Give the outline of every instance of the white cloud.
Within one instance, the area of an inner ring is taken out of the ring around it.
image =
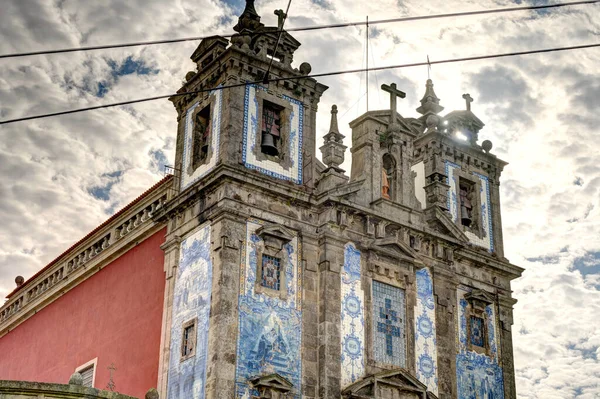
[[[600,395],[599,339],[598,327],[600,272],[593,254],[600,252],[600,176],[598,135],[600,95],[600,49],[586,50],[433,66],[434,87],[447,112],[465,107],[461,95],[468,91],[475,99],[473,110],[486,124],[479,137],[494,141],[493,152],[510,163],[502,174],[502,204],[506,257],[528,270],[513,285],[516,304],[513,331],[518,392],[520,398],[591,398]],[[28,277],[94,227],[161,177],[158,150],[172,163],[177,114],[167,100],[0,126],[0,198],[0,295],[12,290],[17,273]],[[0,60],[0,119],[4,119],[170,93],[178,89],[186,72],[194,68],[189,58],[197,43],[188,43]],[[191,36],[231,31],[240,1],[180,0],[146,0],[90,2],[33,0],[6,2],[0,15],[0,53]],[[539,11],[379,25],[372,30],[370,65],[380,66],[459,57],[597,42],[600,32],[598,5]],[[370,21],[404,15],[419,15],[512,6],[508,1],[404,1],[388,0],[365,2],[294,0],[288,27],[361,20],[368,14]],[[303,43],[295,57],[296,65],[308,60],[316,73],[364,66],[364,27],[293,34]],[[364,75],[345,75],[320,79],[330,87],[319,105],[318,132],[327,132],[331,104],[338,104],[341,132],[351,139],[347,123],[366,110],[365,83]],[[428,74],[425,67],[370,73],[370,108],[388,108],[388,98],[377,86],[395,81],[408,96],[398,104],[402,116],[414,116]],[[114,76],[112,65],[122,66],[128,58],[158,73]],[[274,24],[273,8],[286,8],[286,1],[257,1],[264,23]],[[109,200],[92,197],[95,188],[109,196]],[[107,85],[103,99],[96,96],[101,84]]]

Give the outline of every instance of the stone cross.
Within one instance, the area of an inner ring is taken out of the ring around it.
[[[287,16],[287,15],[283,10],[279,9],[274,11],[274,14],[278,16],[278,30],[282,30],[283,28],[284,21]]]
[[[466,103],[467,111],[470,111],[471,109],[471,103],[475,100],[469,95],[471,94],[465,93],[467,94],[463,94],[462,98],[465,99]]]
[[[117,370],[117,369],[114,364],[115,363],[110,363],[112,364],[108,367],[106,368],[108,369],[110,374],[109,381],[107,384],[106,389],[111,390],[109,391],[114,391],[116,384],[114,383],[113,376],[113,372]]]
[[[395,82],[390,85],[382,84],[381,89],[389,93],[390,93],[390,108],[391,112],[390,117],[390,125],[395,124],[397,119],[397,97],[403,98],[407,97],[405,93],[397,89]]]

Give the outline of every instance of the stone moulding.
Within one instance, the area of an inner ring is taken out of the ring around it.
[[[98,271],[138,242],[155,233],[162,225],[151,220],[154,214],[164,206],[167,196],[167,192],[173,178],[169,175],[143,194],[89,234],[10,294],[7,301],[0,309],[0,338],[33,314],[52,302],[63,293],[72,288]],[[127,236],[127,240],[122,239]]]
[[[77,398],[94,399],[136,399],[133,397],[124,395],[114,392],[105,391],[97,389],[75,385],[44,383],[20,381],[16,381],[0,380],[0,398],[5,399],[18,399],[30,397],[38,399],[49,398],[66,398],[73,399]]]

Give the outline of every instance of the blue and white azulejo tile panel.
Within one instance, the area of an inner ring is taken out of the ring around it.
[[[213,109],[211,109],[211,147],[212,151],[211,156],[208,162],[197,167],[193,172],[189,172],[190,165],[193,157],[193,143],[194,121],[193,115],[200,103],[198,102],[191,106],[186,113],[184,129],[184,142],[181,177],[180,190],[184,190],[203,177],[214,168],[217,163],[219,156],[219,149],[222,111],[222,90],[218,88],[210,92],[210,97],[214,96]]]
[[[239,315],[239,323],[236,366],[236,398],[251,398],[259,393],[249,385],[249,379],[259,376],[277,373],[293,383],[292,394],[294,398],[301,398],[301,355],[302,323],[301,294],[302,296],[300,257],[300,244],[297,236],[283,247],[288,256],[282,257],[281,273],[285,273],[285,281],[287,293],[285,298],[255,292],[257,274],[257,247],[262,244],[261,239],[254,233],[264,224],[257,220],[248,220],[247,225],[246,241],[243,247],[240,269],[240,294],[238,299]]]
[[[479,237],[475,234],[465,230],[466,235],[473,244],[486,248],[492,253],[494,250],[494,246],[492,224],[492,216],[490,194],[490,186],[488,177],[477,173],[473,173],[474,178],[480,179],[480,198],[481,208],[480,212],[481,218],[480,222],[484,232],[483,237]],[[445,161],[445,170],[447,178],[447,184],[450,186],[447,201],[447,206],[451,213],[452,219],[455,223],[459,223],[459,202],[457,190],[458,184],[458,177],[454,172],[455,168],[460,170],[460,166],[449,161]]]
[[[258,160],[255,154],[255,148],[257,145],[257,135],[261,134],[259,127],[261,124],[261,115],[259,115],[259,100],[256,94],[257,90],[267,90],[261,86],[255,85],[246,85],[244,108],[243,143],[243,161],[245,166],[275,178],[292,181],[298,184],[302,184],[302,166],[303,162],[302,153],[304,107],[301,101],[285,96],[282,97],[291,104],[292,110],[289,121],[290,127],[288,155],[290,158],[290,168],[285,168],[280,164],[271,160]]]
[[[405,292],[400,288],[373,280],[372,282],[373,318],[373,349],[375,361],[385,364],[406,367],[406,329]]]
[[[502,369],[498,363],[498,346],[497,327],[495,307],[491,305],[486,307],[487,335],[490,356],[469,350],[467,322],[467,317],[469,305],[463,296],[470,291],[467,287],[462,287],[457,290],[458,315],[457,326],[457,345],[459,349],[456,360],[458,399],[489,398],[504,398],[503,376]]]
[[[348,243],[345,247],[343,268],[341,274],[341,372],[341,384],[343,388],[363,377],[365,372],[365,361],[364,357],[365,345],[364,314],[364,294],[361,281],[361,254],[352,243]]]
[[[212,264],[210,255],[211,225],[206,225],[181,242],[180,256],[174,290],[173,301],[169,369],[168,374],[168,399],[203,399],[205,395],[206,371],[210,307],[212,287]],[[195,355],[181,362],[182,344],[182,332],[183,324],[196,318],[196,342]]]
[[[435,305],[433,290],[433,285],[432,276],[429,268],[424,268],[416,271],[417,297],[417,303],[415,307],[415,350],[417,378],[427,386],[428,390],[437,395],[438,391],[437,345],[436,330]]]

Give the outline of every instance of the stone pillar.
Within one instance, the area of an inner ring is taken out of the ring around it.
[[[179,253],[181,238],[172,234],[167,234],[168,239],[161,247],[165,254],[164,262],[165,278],[166,278],[165,285],[160,347],[159,358],[159,367],[158,374],[157,389],[161,397],[167,398],[169,364],[170,356],[171,328],[174,290],[179,260]],[[169,221],[168,226],[173,225]]]
[[[319,389],[318,398],[339,398],[341,393],[340,381],[341,375],[341,339],[340,334],[341,312],[341,278],[340,273],[344,260],[344,245],[330,236],[323,236],[319,243],[320,250],[319,265],[319,289],[318,349]]]
[[[513,314],[513,306],[516,302],[516,300],[509,298],[500,298],[498,307],[499,311],[500,350],[500,366],[502,367],[504,383],[504,399],[516,399],[515,375],[514,366],[512,335]]]
[[[235,391],[235,377],[238,331],[238,300],[240,281],[241,248],[245,239],[246,229],[246,220],[228,214],[212,222],[212,235],[211,239],[213,276],[212,296],[209,326],[207,363],[206,398],[232,398]]]
[[[303,277],[303,305],[302,309],[303,319],[303,331],[302,340],[303,344],[302,363],[302,397],[308,399],[316,398],[318,394],[319,370],[319,300],[319,277],[318,268],[319,260],[318,255],[319,249],[316,237],[310,237],[305,234],[301,236],[302,250],[302,263],[301,265]]]
[[[446,264],[436,263],[432,269],[434,294],[435,302],[438,367],[438,395],[439,399],[452,399],[457,397],[456,366],[456,357],[458,348],[456,348],[457,331],[456,327],[457,295],[456,291],[458,283]]]
[[[492,215],[492,229],[494,236],[494,248],[496,253],[501,260],[504,256],[503,240],[500,199],[500,183],[493,175],[488,179],[490,190],[490,196]]]

